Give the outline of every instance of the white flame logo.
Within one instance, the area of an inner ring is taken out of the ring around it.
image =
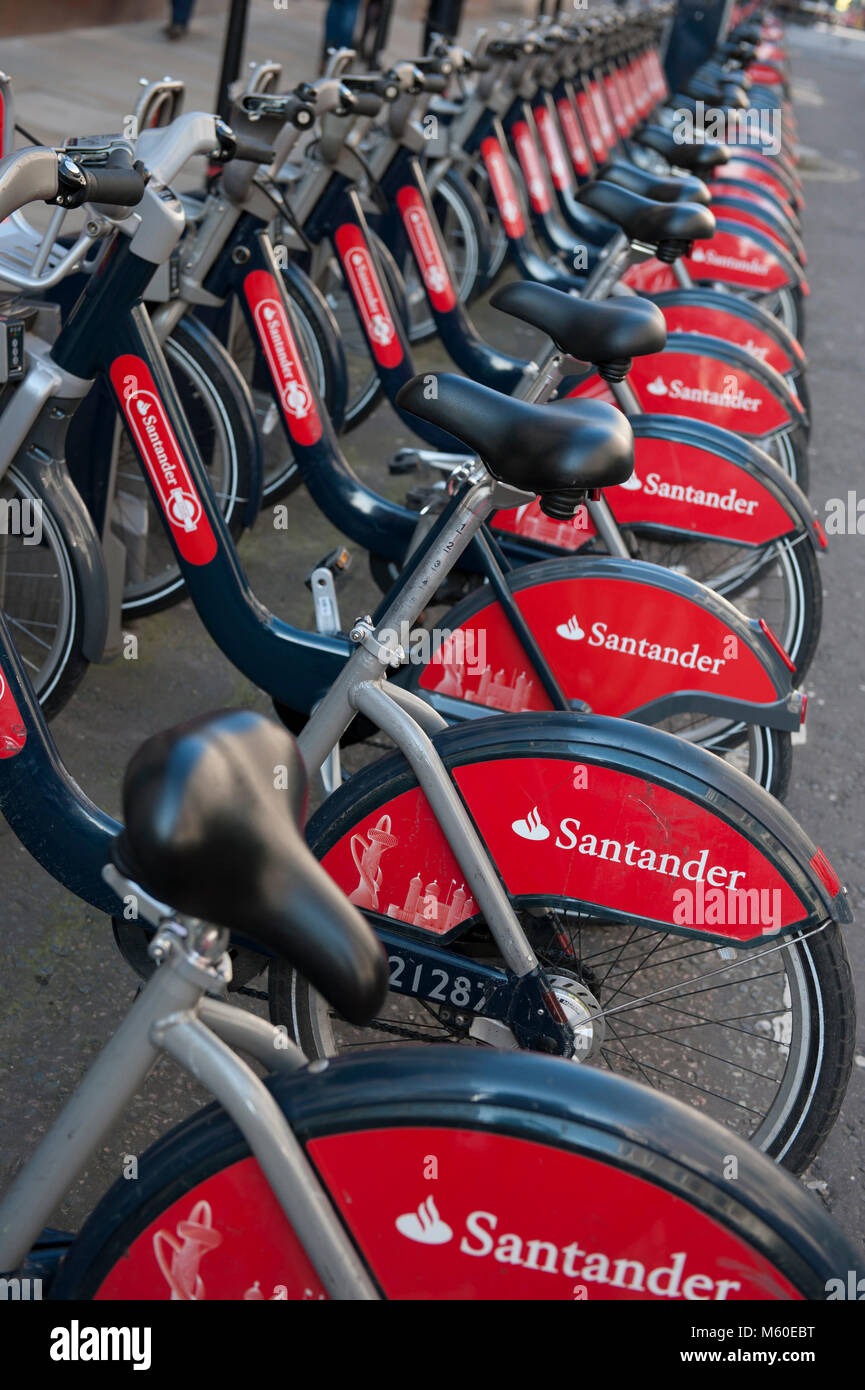
[[[652,382],[647,385],[646,389],[648,393],[654,396],[664,396],[668,394],[668,388],[662,377],[659,374]]]
[[[405,1237],[418,1243],[432,1245],[441,1245],[449,1242],[453,1236],[453,1229],[440,1218],[433,1196],[429,1196],[426,1200],[420,1203],[416,1212],[411,1212],[400,1215],[395,1222],[396,1229]]]
[[[636,472],[633,472],[631,476],[624,482],[619,485],[623,490],[632,490],[634,491],[642,489],[642,483]]]
[[[566,640],[573,641],[581,640],[585,635],[576,615],[572,614],[570,618],[565,623],[559,624],[556,628],[556,633]]]
[[[543,824],[537,805],[535,806],[524,819],[515,820],[510,828],[520,837],[528,840],[541,841],[548,839],[551,831]]]

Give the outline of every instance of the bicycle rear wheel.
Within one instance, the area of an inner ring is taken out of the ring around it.
[[[616,858],[615,841],[643,843],[636,832],[642,806],[668,849],[679,842],[678,813],[660,801],[641,771],[635,801],[612,769],[586,765],[584,744],[556,745],[541,732],[569,716],[523,714],[450,729],[435,738],[461,788],[472,787],[469,804],[535,955],[579,1013],[600,1020],[582,1064],[634,1078],[697,1108],[796,1172],[810,1162],[837,1116],[852,1066],[856,1007],[842,934],[833,923],[743,948],[708,925],[697,935],[648,925],[624,902],[611,914],[580,904],[574,884],[594,903],[609,893],[610,863],[636,862]],[[473,1046],[471,1000],[459,965],[471,961],[500,967],[499,953],[485,922],[463,888],[458,911],[449,912],[464,878],[404,760],[391,756],[359,772],[314,815],[306,833],[312,850],[355,902],[366,880],[354,854],[375,830],[383,847],[372,882],[372,920],[383,929],[419,934],[453,955],[453,968],[439,989],[411,989],[412,972],[393,951],[391,988],[380,1016],[363,1029],[346,1024],[297,973],[281,961],[270,965],[270,1017],[287,1028],[308,1056],[322,1057],[409,1040],[426,1044],[457,1040]],[[528,727],[532,719],[529,761],[504,755],[497,729]],[[670,738],[669,764],[683,767],[709,755]],[[600,860],[578,837],[588,831],[598,850],[601,836],[614,836]],[[667,738],[653,729],[633,734],[643,748]],[[539,817],[536,827],[511,819],[513,808]],[[588,785],[572,792],[572,773],[582,768]],[[474,762],[469,751],[477,739],[483,762]],[[652,874],[638,875],[640,896]],[[705,830],[701,848],[720,832]],[[585,886],[588,874],[600,875],[592,888]],[[416,911],[409,910],[413,883]],[[703,763],[710,784],[716,775]]]
[[[269,1087],[311,1160],[371,1273],[386,1299],[652,1300],[825,1299],[827,1280],[850,1267],[855,1254],[825,1212],[796,1183],[747,1146],[692,1111],[642,1087],[551,1059],[486,1053],[482,1059],[444,1047],[429,1066],[416,1050],[339,1060],[323,1072],[270,1080]],[[137,1182],[118,1181],[92,1214],[60,1268],[50,1295],[53,1300],[296,1300],[325,1298],[324,1288],[241,1134],[213,1104],[140,1156]],[[435,1184],[429,1182],[429,1155],[436,1155]],[[736,1182],[724,1181],[734,1163]]]

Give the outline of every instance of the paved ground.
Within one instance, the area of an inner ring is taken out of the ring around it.
[[[0,1101],[0,1189],[33,1145],[128,1006],[134,988],[102,922],[45,876],[8,834],[0,837]],[[795,31],[800,135],[813,152],[806,187],[809,204],[805,232],[811,260],[808,346],[814,403],[813,496],[818,506],[858,485],[862,467],[862,383],[865,372],[865,292],[857,269],[865,206],[865,151],[861,149],[865,54],[856,41]],[[73,704],[54,723],[54,733],[68,766],[93,798],[116,815],[122,767],[143,736],[211,706],[251,704],[266,710],[268,704],[216,651],[187,603],[137,627],[140,659],[92,669]],[[797,749],[790,808],[825,848],[851,889],[854,905],[865,903],[865,850],[862,833],[864,749],[861,733],[865,671],[861,617],[865,599],[865,541],[859,536],[836,538],[825,560],[826,616],[822,646],[811,678],[808,742]],[[58,139],[70,127],[109,130],[130,106],[136,76],[170,70],[191,80],[190,105],[210,104],[219,28],[202,19],[192,45],[167,51],[149,24],[8,41],[0,45],[0,63],[16,76],[20,119],[41,135]],[[299,579],[338,537],[299,493],[295,525],[286,534],[261,524],[241,550],[254,588],[266,603],[292,621],[311,623],[311,605]],[[74,1227],[120,1169],[123,1154],[139,1152],[200,1101],[196,1088],[171,1065],[164,1063],[56,1215],[57,1223]],[[810,1178],[850,1232],[865,1238],[865,1166],[860,1132],[865,1102],[865,1057],[860,1055],[841,1118]],[[321,4],[293,7],[290,42],[283,13],[262,2],[253,5],[251,55],[286,57],[291,77],[309,71],[317,47]],[[383,408],[350,441],[350,454],[367,477],[396,493],[394,483],[375,462],[404,440],[392,414]],[[372,592],[358,556],[350,609],[361,611]],[[848,935],[858,980],[865,983],[865,951],[860,925]],[[479,320],[493,333],[493,316],[481,309]],[[409,25],[403,37],[412,44],[417,28]],[[423,362],[441,360],[429,349]]]

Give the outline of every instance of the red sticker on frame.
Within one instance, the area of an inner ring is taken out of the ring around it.
[[[245,276],[244,291],[252,312],[257,334],[278,392],[281,407],[293,439],[301,445],[314,445],[322,436],[322,425],[278,284],[272,274],[263,270],[256,270]]]
[[[353,299],[361,316],[375,358],[382,366],[390,368],[398,366],[403,361],[403,351],[398,333],[376,270],[371,252],[361,228],[350,222],[337,228],[334,239]]]
[[[397,205],[429,298],[435,309],[444,312],[450,311],[457,302],[449,270],[423,199],[418,189],[407,185],[397,192]]]
[[[183,558],[191,564],[202,565],[209,563],[217,553],[217,542],[147,364],[139,356],[127,354],[115,359],[110,369],[110,376],[134,440],[155,488],[174,541]]]
[[[26,742],[26,728],[20,714],[16,702],[2,671],[0,669],[0,759],[12,758],[22,750]]]

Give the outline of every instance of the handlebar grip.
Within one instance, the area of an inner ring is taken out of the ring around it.
[[[399,84],[394,78],[386,74],[369,74],[356,76],[348,75],[340,79],[343,85],[355,96],[362,95],[374,95],[386,101],[395,100],[400,93]]]
[[[232,157],[233,161],[246,161],[259,165],[270,165],[275,157],[275,150],[270,146],[258,141],[238,137]]]
[[[444,92],[447,88],[449,84],[449,77],[435,73],[424,74],[422,84],[424,92],[435,94]]]
[[[143,196],[146,182],[143,166],[139,163],[130,167],[83,168],[86,188],[82,202],[90,202],[120,207],[132,207],[138,204]]]
[[[412,60],[415,67],[422,72],[429,75],[438,75],[448,77],[453,73],[453,63],[448,57],[428,56]]]
[[[380,112],[384,103],[382,98],[371,92],[351,92],[351,113],[362,116],[375,116]]]

